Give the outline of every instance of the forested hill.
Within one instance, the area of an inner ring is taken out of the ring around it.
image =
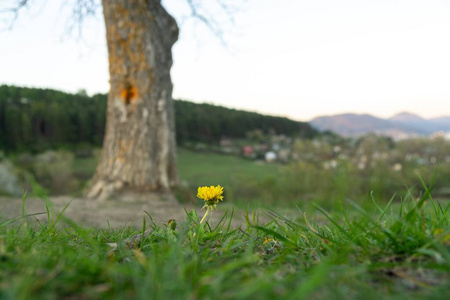
[[[24,150],[29,151],[39,151],[54,147],[67,146],[86,144],[96,146],[101,146],[103,138],[106,116],[106,104],[107,98],[105,94],[98,94],[90,97],[83,93],[73,94],[47,89],[26,88],[4,85],[0,85],[0,149],[6,151]],[[225,108],[208,104],[197,104],[187,101],[175,100],[177,141],[181,144],[189,141],[218,142],[221,137],[236,138],[244,138],[248,132],[258,129],[265,133],[272,132],[291,136],[312,137],[317,133],[309,124],[295,121],[279,117],[267,116],[255,113]]]
[[[245,111],[226,108],[209,104],[199,104],[191,102],[179,100],[175,100],[177,140],[182,141],[196,140],[211,141],[217,140],[224,136],[231,138],[244,138],[248,132],[258,129],[266,133],[273,132],[277,134],[284,134],[290,136],[304,137],[307,138],[314,137],[318,132],[307,123],[294,121],[287,118],[271,116]]]

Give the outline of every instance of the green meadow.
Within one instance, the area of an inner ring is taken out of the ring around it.
[[[202,200],[196,199],[197,186],[219,184],[225,188],[225,202],[218,204],[217,214],[224,217],[219,221],[199,223],[202,216],[187,210],[187,221],[176,224],[154,224],[150,215],[142,221],[142,228],[86,228],[64,217],[64,213],[47,208],[47,222],[27,223],[26,210],[21,217],[3,216],[0,222],[0,299],[272,299],[276,297],[284,299],[448,299],[450,295],[448,288],[450,265],[449,201],[444,198],[433,199],[433,185],[439,174],[423,179],[418,174],[414,174],[416,185],[401,190],[387,198],[379,198],[368,190],[354,199],[342,197],[339,193],[352,194],[352,180],[335,179],[327,191],[306,197],[301,182],[309,179],[313,186],[326,188],[319,177],[314,181],[311,176],[320,176],[326,181],[327,172],[309,174],[289,165],[264,163],[221,154],[199,153],[181,149],[178,158],[181,186],[176,192],[178,200],[201,204]],[[84,158],[74,158],[67,167],[54,165],[60,171],[66,170],[68,180],[77,180],[79,186],[95,172],[96,156]],[[246,222],[238,228],[231,226],[231,221],[237,213],[245,215]],[[335,201],[334,205],[326,202],[326,195]],[[50,182],[42,189],[52,192]],[[341,175],[347,178],[356,175],[350,172]],[[289,214],[279,213],[288,209]]]

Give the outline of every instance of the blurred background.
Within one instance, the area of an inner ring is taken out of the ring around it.
[[[179,201],[195,201],[195,189],[200,185],[220,184],[226,187],[227,199],[235,205],[306,205],[315,201],[331,207],[349,200],[361,202],[372,197],[386,202],[394,195],[399,200],[407,193],[419,193],[416,187],[421,187],[419,176],[434,187],[435,198],[450,199],[450,66],[450,11],[450,4],[445,1],[331,1],[231,1],[225,9],[216,1],[197,5],[201,13],[211,17],[206,25],[193,17],[187,1],[167,0],[162,3],[176,19],[181,30],[179,40],[173,49],[174,64],[171,71],[174,90],[180,185],[176,191]],[[64,4],[50,2],[34,3],[23,9],[11,28],[11,18],[2,19],[0,58],[0,193],[3,197],[20,196],[23,189],[34,195],[80,195],[95,171],[103,139],[106,113],[106,94],[109,90],[108,59],[101,7],[80,26],[71,22],[71,6],[69,1]]]

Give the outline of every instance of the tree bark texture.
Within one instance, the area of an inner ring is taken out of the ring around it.
[[[178,28],[175,21],[161,5],[160,0],[102,0],[105,21],[109,59],[110,83],[111,87],[109,91],[106,129],[101,157],[87,195],[91,198],[106,198],[116,191],[124,189],[140,192],[166,190],[177,183],[175,130],[170,71],[172,64],[171,48],[178,38]]]

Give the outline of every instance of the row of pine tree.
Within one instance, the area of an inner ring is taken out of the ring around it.
[[[14,151],[24,151],[39,152],[50,148],[67,147],[83,144],[94,146],[101,146],[103,139],[106,117],[107,96],[103,94],[97,94],[90,97],[83,93],[71,94],[55,90],[17,87],[16,86],[0,85],[0,149],[7,152]],[[298,122],[286,118],[269,116],[207,104],[197,104],[187,101],[175,100],[177,143],[182,144],[186,142],[198,141],[212,143],[219,141],[222,137],[235,138],[246,138],[246,133],[258,129],[265,133],[273,133],[304,137],[313,137],[317,132],[306,123]]]

